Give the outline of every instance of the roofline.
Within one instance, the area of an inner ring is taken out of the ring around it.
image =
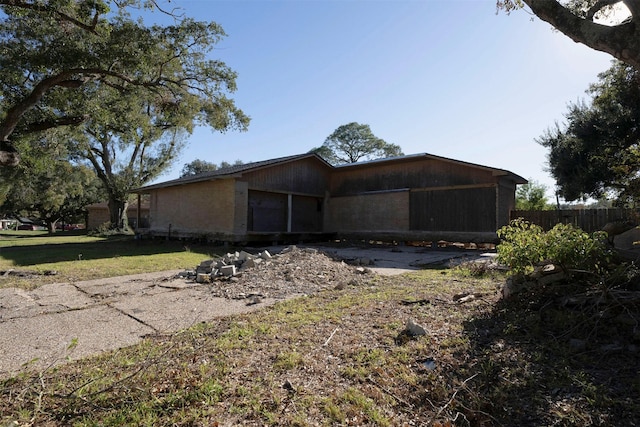
[[[251,172],[312,157],[316,158],[332,170],[338,170],[353,169],[373,167],[383,163],[400,163],[409,162],[426,158],[480,169],[491,172],[493,176],[503,176],[509,178],[517,184],[527,184],[528,180],[516,174],[506,170],[468,162],[435,155],[427,153],[423,153],[351,163],[334,166],[329,163],[316,153],[304,153],[304,154],[289,156],[256,162],[255,166],[251,166],[252,163],[246,164],[247,168],[240,171],[233,169],[228,173],[219,173],[219,171],[214,171],[193,176],[185,177],[133,189],[131,193],[144,193],[153,190],[170,187],[195,183],[224,179],[229,179],[241,177],[245,172]]]
[[[378,159],[362,162],[343,164],[334,167],[337,169],[352,169],[372,167],[380,164],[381,163],[399,163],[408,162],[425,158],[447,162],[472,167],[484,170],[491,171],[494,176],[508,176],[517,184],[526,184],[528,180],[514,173],[507,170],[478,164],[425,153],[419,153],[417,154],[407,155],[389,158]]]
[[[184,185],[193,183],[236,178],[240,177],[247,172],[251,172],[278,165],[284,164],[308,158],[313,157],[319,160],[329,168],[333,168],[333,166],[320,156],[315,153],[305,153],[299,155],[287,156],[264,161],[254,162],[256,166],[251,167],[251,163],[246,164],[247,168],[239,171],[234,169],[228,173],[215,173],[219,171],[213,171],[210,173],[204,173],[192,176],[174,179],[172,180],[133,189],[131,193],[142,193],[153,190],[175,186]]]

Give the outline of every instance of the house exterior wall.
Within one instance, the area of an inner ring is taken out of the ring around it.
[[[384,164],[375,163],[356,167],[339,168],[335,170],[331,178],[331,185],[330,190],[333,196],[352,195],[365,192],[391,190],[406,188],[413,189],[494,183],[498,182],[490,170],[481,169],[435,159],[423,158],[414,158],[407,161]]]
[[[327,204],[326,226],[324,231],[331,232],[368,232],[391,231],[409,231],[409,191],[395,191],[393,192],[382,192],[330,198]]]
[[[411,192],[411,229],[422,231],[484,232],[491,232],[496,230],[496,186],[492,185],[486,186],[465,186],[458,188],[435,189]]]
[[[87,222],[86,226],[87,230],[94,230],[106,223],[110,222],[110,217],[108,207],[106,203],[97,203],[92,205],[87,206]],[[129,206],[127,210],[127,216],[130,226],[135,228],[138,216],[137,205],[132,203]],[[149,217],[149,209],[144,203],[141,212],[141,223],[144,225],[148,225]]]
[[[167,187],[151,191],[150,226],[150,232],[168,233],[175,235],[207,235],[219,233],[225,235],[230,235],[234,233],[235,222],[236,188],[234,179],[222,179],[218,180],[193,183],[186,185]]]
[[[515,197],[516,186],[513,182],[505,179],[501,179],[497,188],[498,193],[497,202],[498,207],[497,210],[497,219],[496,230],[508,224],[510,220],[510,212],[514,210],[516,202]]]
[[[423,232],[495,232],[500,221],[508,217],[508,211],[499,211],[510,203],[507,187],[498,192],[500,178],[493,175],[491,170],[435,159],[416,158],[409,161],[380,164],[363,165],[359,167],[339,169],[332,175],[328,219],[331,231],[340,232],[396,230],[400,232],[408,230]],[[515,193],[515,184],[511,184],[511,192]],[[504,192],[503,199],[498,197]]]
[[[509,212],[515,203],[515,181],[521,178],[500,170],[425,156],[416,156],[385,162],[373,162],[333,168],[313,156],[280,163],[269,163],[202,182],[198,181],[151,189],[151,234],[204,236],[240,242],[272,236],[274,241],[284,234],[328,233],[368,238],[440,240],[467,239],[462,241],[489,241],[496,238],[495,231],[508,222]]]

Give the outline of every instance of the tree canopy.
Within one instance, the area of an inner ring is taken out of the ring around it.
[[[588,91],[593,97],[590,103],[584,102],[570,104],[565,123],[547,130],[537,141],[549,149],[548,159],[550,171],[556,180],[560,195],[567,200],[575,200],[587,196],[597,199],[609,194],[621,204],[626,203],[636,205],[640,197],[640,73],[632,66],[616,61],[611,68],[599,75],[599,82],[591,85]]]
[[[60,0],[38,1],[0,0],[5,17],[0,21],[0,48],[4,65],[0,71],[0,165],[15,165],[20,159],[14,141],[27,134],[58,126],[77,126],[95,118],[105,105],[92,102],[101,91],[117,91],[120,95],[153,98],[153,109],[182,115],[193,114],[194,123],[205,123],[217,130],[246,127],[248,119],[225,94],[234,91],[236,74],[220,61],[207,59],[206,55],[225,34],[217,24],[184,19],[174,25],[145,27],[141,22],[132,20],[125,12],[127,6],[155,5],[152,1]]]
[[[548,202],[546,195],[547,186],[544,185],[533,179],[529,179],[527,184],[519,185],[516,191],[516,210],[546,210],[551,208],[551,206]]]
[[[608,53],[614,57],[640,70],[640,26],[638,22],[640,15],[640,0],[567,0],[562,2],[555,0],[497,0],[497,7],[508,12],[521,8],[526,4],[537,17],[547,22],[576,42],[584,44],[593,49]],[[629,16],[617,24],[606,25],[596,22],[597,18],[611,16],[615,6],[623,4],[629,10]]]
[[[244,163],[240,160],[237,160],[232,164],[226,161],[222,161],[219,166],[218,164],[199,159],[193,161],[184,165],[181,171],[180,178],[184,177],[197,175],[206,172],[210,172],[229,167],[236,165],[241,165]]]
[[[368,160],[398,156],[403,155],[400,146],[387,142],[382,139],[375,136],[371,130],[369,125],[354,122],[340,126],[330,135],[326,139],[322,146],[310,150],[316,153],[333,165],[353,163],[363,160]]]
[[[0,165],[17,165],[20,141],[31,141],[30,135],[51,128],[64,128],[69,142],[68,151],[75,162],[91,164],[107,192],[112,224],[126,226],[125,215],[128,195],[132,189],[143,185],[163,172],[175,159],[184,145],[184,137],[197,125],[205,125],[215,130],[246,129],[249,119],[227,95],[235,91],[236,73],[219,60],[210,59],[209,54],[226,33],[215,23],[198,22],[192,19],[177,19],[172,26],[146,25],[129,17],[125,10],[127,6],[157,5],[151,1],[110,2],[97,0],[21,1],[0,0],[6,15],[0,22],[0,47],[5,65],[0,70]],[[109,6],[116,6],[109,15]]]
[[[0,210],[4,215],[27,217],[46,223],[50,232],[54,232],[56,223],[63,218],[69,221],[82,217],[88,204],[97,202],[104,199],[103,188],[94,171],[89,167],[69,162],[65,145],[60,142],[61,134],[53,129],[42,133],[27,143],[21,140],[24,159],[16,168],[1,168],[3,181],[7,186],[4,199],[0,203]]]

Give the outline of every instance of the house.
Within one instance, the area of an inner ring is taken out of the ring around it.
[[[384,240],[436,240],[492,242],[496,240],[496,230],[509,222],[510,211],[514,208],[516,185],[527,183],[525,179],[508,171],[427,154],[418,154],[344,165],[333,167],[316,154],[308,153],[230,167],[139,188],[134,192],[149,195],[149,227],[138,231],[155,236],[194,237],[217,241],[233,242],[295,240],[332,236],[347,238]]]
[[[94,230],[106,223],[110,222],[110,215],[107,201],[89,205],[86,207],[87,211],[86,226],[87,230]],[[139,210],[137,201],[129,203],[127,210],[127,216],[130,226],[134,228],[138,228],[138,218],[140,218],[140,227],[148,227],[149,203],[142,199]]]

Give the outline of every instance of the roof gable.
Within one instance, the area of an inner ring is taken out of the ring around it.
[[[160,183],[142,187],[134,190],[134,192],[142,192],[155,189],[206,181],[217,179],[225,179],[239,177],[242,173],[252,171],[292,162],[308,158],[315,158],[329,168],[334,168],[321,157],[314,153],[306,153],[297,155],[283,157],[267,160],[231,166],[191,176],[184,177]]]

